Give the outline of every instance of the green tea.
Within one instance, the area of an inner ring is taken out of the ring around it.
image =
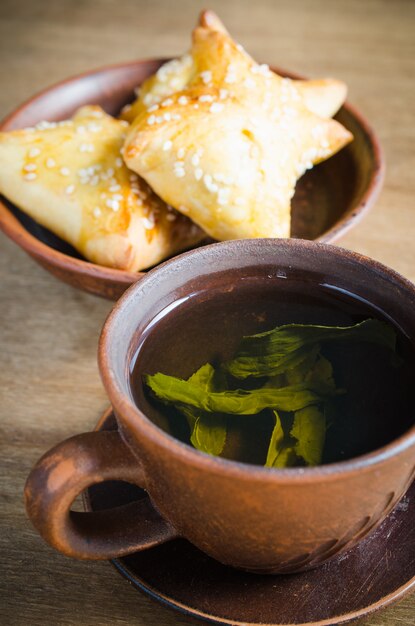
[[[412,423],[410,396],[410,380],[415,370],[411,345],[393,323],[367,303],[330,288],[297,281],[287,282],[286,287],[273,288],[257,279],[245,279],[236,288],[194,293],[184,301],[175,303],[154,321],[139,347],[135,359],[131,379],[137,403],[154,422],[172,435],[206,453],[244,462],[277,467],[286,467],[334,462],[368,452],[383,445],[403,433]]]

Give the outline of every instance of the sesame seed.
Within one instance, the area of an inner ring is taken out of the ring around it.
[[[244,86],[250,89],[254,88],[256,85],[255,80],[250,77],[247,77],[244,82]]]
[[[130,183],[131,182],[137,182],[138,180],[138,178],[137,174],[133,173],[132,172],[129,176]]]
[[[179,159],[183,159],[185,155],[185,150],[184,148],[180,148],[177,153],[177,158]]]
[[[96,118],[102,118],[103,116],[103,112],[98,110],[93,110],[95,111],[91,111],[90,116]]]
[[[147,110],[149,113],[150,111],[150,113],[155,111],[158,110],[159,106],[158,104],[154,104],[150,106]]]
[[[116,200],[111,199],[107,199],[105,203],[107,207],[111,209],[115,212],[117,212],[119,209],[119,202]]]
[[[197,153],[192,156],[191,161],[192,165],[197,166],[198,166],[200,162],[200,158],[198,154]]]
[[[95,207],[93,210],[93,214],[96,218],[100,217],[102,213],[100,207]]]
[[[215,113],[222,111],[224,107],[223,108],[223,104],[216,102],[215,102],[210,106],[209,110],[210,112]]]
[[[37,174],[33,173],[28,173],[24,175],[24,179],[28,181],[35,180],[37,178]]]
[[[196,180],[200,181],[199,180],[203,177],[203,170],[201,168],[197,168],[194,173]]]
[[[170,121],[171,119],[171,114],[168,112],[166,112],[165,114],[164,112],[163,119],[166,121]]]
[[[115,165],[117,168],[121,168],[123,164],[123,160],[119,157],[118,156],[115,160]]]
[[[212,176],[210,174],[206,174],[203,179],[206,186],[209,186],[212,182]]]
[[[128,104],[123,107],[121,112],[123,113],[127,113],[132,109],[132,105],[130,104]]]
[[[185,176],[185,170],[182,168],[180,168],[178,167],[174,169],[174,173],[176,177],[181,178]]]
[[[34,147],[30,149],[28,153],[29,158],[33,158],[39,155],[41,152],[39,148]]]
[[[119,194],[114,194],[112,198],[115,201],[121,201],[119,202],[123,201],[123,195]]]
[[[201,102],[213,102],[214,99],[213,96],[212,96],[208,94],[203,94],[197,99]]]
[[[79,125],[78,127],[77,125],[76,132],[79,134],[85,134],[86,130],[84,125]]]
[[[61,175],[65,176],[69,176],[70,174],[70,170],[66,167],[62,167],[60,170]]]
[[[52,158],[48,158],[46,162],[46,167],[50,169],[55,167],[56,165],[56,163],[54,159]]]
[[[203,82],[206,84],[210,83],[212,79],[212,72],[208,70],[207,70],[200,73],[200,76]]]
[[[93,186],[97,186],[99,182],[99,177],[97,174],[90,179],[90,185]]]
[[[119,184],[115,184],[110,187],[109,190],[112,193],[114,193],[121,190],[121,186]]]
[[[172,117],[173,120],[179,120],[181,119],[181,115],[179,114],[173,114]]]
[[[188,102],[188,98],[185,96],[183,95],[178,98],[178,103],[181,105],[186,105]]]
[[[164,142],[163,147],[163,151],[169,151],[172,147],[172,141],[168,140]]]
[[[112,177],[114,174],[114,169],[110,167],[110,168],[107,169],[107,173],[106,171],[108,177]]]
[[[173,100],[170,98],[168,98],[162,102],[161,105],[163,107],[167,107],[173,104]]]
[[[176,220],[177,219],[177,215],[173,213],[168,213],[166,216],[167,221],[172,222]]]
[[[87,143],[82,143],[81,145],[80,143],[79,151],[83,153],[88,152],[93,152],[95,149],[93,144]]]
[[[73,193],[75,189],[75,185],[71,184],[72,185],[67,186],[65,190],[68,195],[71,195]]]
[[[147,118],[147,122],[149,125],[153,125],[156,121],[156,116],[154,115],[150,115],[148,119]]]
[[[154,228],[155,224],[154,217],[152,216],[148,217],[143,217],[143,221],[144,227],[146,230],[150,230]]]
[[[193,106],[194,109],[198,109],[199,107],[199,106],[196,102]]]
[[[220,89],[219,94],[220,99],[226,99],[229,93],[230,92],[226,89]]]
[[[243,205],[244,203],[244,199],[241,197],[237,197],[235,200],[235,204],[239,206]]]
[[[155,122],[158,124],[162,123],[164,120],[164,116],[156,116],[155,118]]]
[[[87,130],[93,133],[96,133],[101,131],[102,130],[102,126],[92,122],[87,125]]]
[[[23,169],[28,172],[33,171],[35,171],[37,168],[36,164],[30,163],[26,165],[25,165]]]

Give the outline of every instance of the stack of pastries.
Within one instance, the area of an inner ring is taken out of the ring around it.
[[[87,259],[98,264],[128,271],[143,270],[178,252],[196,245],[208,236],[218,240],[258,237],[290,237],[290,203],[297,181],[307,169],[330,157],[353,138],[343,126],[331,118],[344,102],[347,87],[337,80],[296,81],[278,76],[265,65],[258,65],[230,36],[214,12],[204,11],[194,32],[190,53],[165,64],[141,86],[136,101],[124,108],[119,119],[113,118],[97,106],[85,106],[64,122],[42,122],[35,127],[0,134],[0,192],[38,222],[71,244]]]

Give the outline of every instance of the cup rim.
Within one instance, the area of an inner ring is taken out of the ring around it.
[[[183,462],[232,476],[261,479],[267,481],[291,482],[300,480],[304,482],[333,479],[340,475],[349,475],[370,469],[401,453],[415,445],[415,424],[407,431],[387,444],[368,453],[345,460],[313,467],[271,468],[242,462],[205,454],[169,434],[154,424],[123,390],[119,384],[111,364],[111,345],[116,335],[115,326],[123,315],[135,292],[142,290],[154,275],[168,271],[170,267],[180,263],[186,258],[208,254],[211,249],[222,248],[224,253],[230,249],[245,246],[257,246],[275,244],[292,248],[321,250],[324,254],[361,263],[370,270],[384,275],[415,295],[415,285],[396,271],[369,257],[347,249],[320,242],[297,239],[246,239],[215,243],[182,253],[150,270],[143,279],[131,286],[116,303],[106,319],[100,335],[98,353],[98,364],[102,380],[116,415],[131,430],[137,431],[139,435],[151,440],[170,454],[173,454]]]

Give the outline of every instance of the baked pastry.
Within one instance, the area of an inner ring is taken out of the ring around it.
[[[295,81],[275,75],[266,65],[258,65],[228,34],[216,16],[206,11],[194,32],[191,59],[186,72],[180,64],[167,71],[169,94],[159,73],[154,81],[144,85],[136,117],[127,135],[123,155],[128,166],[145,179],[157,194],[204,229],[212,237],[219,240],[255,237],[288,237],[290,233],[290,202],[298,178],[315,164],[330,157],[352,139],[352,135],[339,123],[326,117],[340,105],[346,91],[342,83]],[[182,90],[175,90],[171,77],[186,81]],[[145,99],[150,94],[157,100],[150,105]],[[322,92],[328,102],[322,103]]]
[[[125,106],[121,113],[120,118],[132,123],[139,114],[176,92],[184,89],[195,75],[197,71],[192,54],[188,53],[181,57],[164,63],[155,74],[146,80],[137,90],[138,96],[133,103]],[[347,87],[344,82],[332,78],[315,80],[295,80],[294,85],[300,93],[306,107],[311,111],[322,117],[333,117],[345,101],[347,93]],[[213,11],[202,11],[198,24],[202,27],[229,35],[219,17]]]
[[[146,268],[179,251],[198,243],[206,235],[185,217],[165,204],[141,178],[126,167],[120,153],[128,128],[127,122],[114,119],[97,106],[87,106],[80,109],[71,120],[55,123],[41,122],[36,128],[0,133],[0,192],[38,222],[71,244],[90,261],[102,265],[129,271],[136,271]]]

